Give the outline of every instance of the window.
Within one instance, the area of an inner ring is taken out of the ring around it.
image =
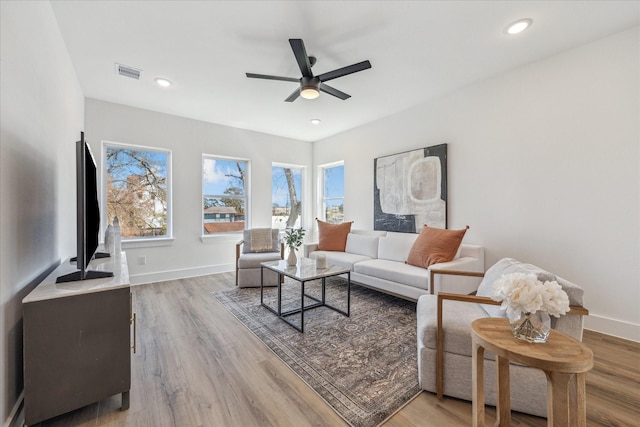
[[[204,155],[203,163],[203,234],[207,235],[243,231],[245,227],[245,219],[247,215],[247,206],[248,160],[216,157]]]
[[[322,173],[323,195],[322,200],[322,209],[324,213],[325,221],[331,223],[342,223],[344,219],[344,165],[341,161],[340,163],[321,167]]]
[[[300,228],[302,215],[302,179],[303,169],[300,167],[285,165],[278,165],[274,164],[272,167],[272,227],[280,229],[293,228]]]
[[[106,219],[108,224],[112,224],[115,217],[118,217],[123,240],[171,236],[170,188],[171,152],[166,150],[110,143],[103,143],[105,164],[104,191],[106,198]]]

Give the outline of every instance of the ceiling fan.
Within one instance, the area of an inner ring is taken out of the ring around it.
[[[299,83],[300,87],[293,92],[285,101],[292,102],[300,96],[307,99],[313,99],[319,97],[319,91],[327,93],[343,100],[350,98],[349,95],[326,84],[325,82],[334,79],[350,74],[371,68],[371,64],[368,60],[344,67],[315,76],[313,74],[311,68],[316,62],[316,58],[312,56],[308,56],[302,39],[288,39],[299,67],[302,74],[301,78],[284,77],[250,73],[246,73],[246,77],[253,78],[286,81]]]

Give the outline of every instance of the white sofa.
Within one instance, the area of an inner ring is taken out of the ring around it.
[[[404,263],[418,235],[419,234],[364,230],[352,230],[348,235],[344,252],[332,251],[317,251],[318,243],[309,243],[304,245],[304,257],[314,258],[319,254],[324,254],[329,264],[340,265],[351,269],[351,280],[358,283],[377,290],[415,301],[422,295],[442,291],[466,294],[477,290],[477,279],[470,277],[436,275],[432,286],[430,282],[432,268],[462,271],[484,272],[484,248],[476,245],[462,244],[455,258],[449,262],[434,264],[426,269]]]

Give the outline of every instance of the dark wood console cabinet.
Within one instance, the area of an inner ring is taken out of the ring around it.
[[[60,266],[28,295],[23,299],[24,329],[24,396],[25,424],[30,425],[79,408],[122,392],[122,409],[128,409],[131,380],[131,326],[135,319],[133,313],[126,252],[119,257],[95,260],[89,267],[94,270],[112,271],[115,277],[55,284],[56,277],[75,270],[75,265],[67,261]]]

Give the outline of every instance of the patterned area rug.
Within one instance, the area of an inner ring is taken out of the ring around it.
[[[419,394],[417,366],[415,303],[390,296],[352,284],[351,291],[351,316],[347,317],[323,306],[304,312],[304,333],[300,333],[260,305],[260,288],[240,288],[212,293],[216,298],[314,390],[342,417],[353,427],[369,427],[379,425]],[[339,278],[327,279],[326,302],[346,311],[346,281]],[[300,283],[287,280],[283,285],[283,311],[300,305]],[[265,301],[272,307],[276,307],[277,288],[265,288]],[[319,298],[322,290],[318,281],[305,284],[307,293]],[[315,302],[311,298],[305,298],[305,306]],[[299,323],[299,314],[288,319]]]

